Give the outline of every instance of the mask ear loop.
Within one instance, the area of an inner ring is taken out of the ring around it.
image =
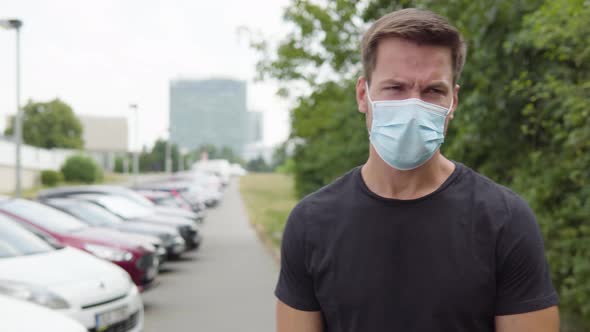
[[[369,103],[370,107],[373,108],[373,101],[371,99],[369,89],[368,81],[365,81],[366,93]],[[367,128],[368,136],[370,141],[371,133],[371,129],[369,128]],[[368,115],[368,111],[369,111],[368,109],[367,113]]]
[[[454,102],[454,86],[451,90],[451,103],[448,109],[446,117],[447,116],[449,116],[451,114]]]
[[[368,100],[372,107],[373,102],[370,96],[368,81],[365,82],[366,88],[366,93]]]

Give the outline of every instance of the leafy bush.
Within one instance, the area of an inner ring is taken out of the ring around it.
[[[61,170],[66,181],[71,182],[93,183],[101,181],[103,176],[102,174],[102,170],[96,163],[92,158],[81,155],[74,155],[76,156],[69,157],[63,165]]]
[[[291,158],[287,158],[283,164],[276,167],[275,171],[282,174],[294,174],[295,170],[295,161]]]
[[[115,161],[114,170],[115,173],[124,173],[124,161],[122,157],[116,157]]]
[[[43,185],[52,187],[57,185],[59,182],[63,181],[63,176],[60,172],[52,170],[43,170],[41,173],[41,182]]]
[[[294,155],[296,193],[301,197],[332,181],[347,170],[364,162],[369,144],[362,116],[358,115],[354,89],[359,70],[359,40],[365,26],[384,14],[405,7],[428,8],[448,17],[463,33],[469,46],[466,67],[458,83],[462,85],[460,103],[443,146],[444,154],[521,193],[536,213],[545,239],[546,252],[552,271],[553,281],[560,295],[560,309],[575,318],[567,317],[568,323],[577,320],[578,331],[590,331],[590,125],[590,42],[590,2],[582,0],[542,0],[508,1],[459,0],[453,1],[415,0],[330,1],[293,0],[283,16],[295,28],[280,44],[277,52],[259,62],[260,77],[278,79],[284,91],[295,83],[304,85],[291,112],[292,138],[299,142]],[[253,45],[264,51],[264,42]]]

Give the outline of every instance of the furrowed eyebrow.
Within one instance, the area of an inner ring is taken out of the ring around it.
[[[449,91],[450,89],[448,85],[444,82],[442,81],[438,81],[440,82],[434,82],[429,84],[425,87],[425,91],[427,89],[440,89],[445,91]]]
[[[390,79],[380,82],[379,86],[383,87],[393,85],[407,86],[408,84],[409,83],[402,81],[393,79]]]

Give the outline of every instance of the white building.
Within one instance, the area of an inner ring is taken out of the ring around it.
[[[96,159],[107,170],[113,171],[116,156],[126,154],[129,150],[129,131],[127,118],[123,117],[106,117],[100,116],[80,115],[79,118],[83,128],[84,149]]]

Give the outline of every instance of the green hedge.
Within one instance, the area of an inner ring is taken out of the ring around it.
[[[76,156],[69,157],[61,168],[64,178],[68,182],[94,183],[101,181],[103,177],[103,173],[101,169],[92,158],[81,155],[74,155]]]
[[[48,186],[52,187],[63,181],[63,174],[60,172],[52,170],[43,170],[41,173],[41,181],[42,185]]]

